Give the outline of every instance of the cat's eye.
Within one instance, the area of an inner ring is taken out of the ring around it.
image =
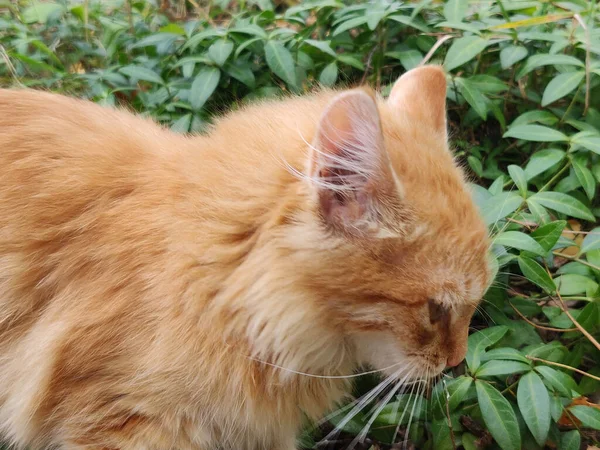
[[[428,303],[429,315],[431,324],[434,324],[440,321],[448,312],[448,308],[432,299],[429,299]]]

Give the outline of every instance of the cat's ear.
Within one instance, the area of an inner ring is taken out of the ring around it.
[[[387,100],[391,107],[415,116],[423,126],[428,126],[439,132],[446,133],[446,76],[441,66],[429,65],[412,69],[401,76],[394,85]]]
[[[400,184],[394,174],[385,148],[378,109],[374,95],[370,90],[356,89],[338,95],[328,105],[319,122],[312,147],[308,170],[318,201],[318,207],[326,223],[333,228],[356,235],[381,237],[396,234],[396,213],[400,204]]]

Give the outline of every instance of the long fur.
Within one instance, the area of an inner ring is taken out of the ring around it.
[[[350,110],[340,102],[336,120],[350,124],[351,142],[328,135],[344,151],[336,155],[318,136],[327,126],[329,108],[345,93],[329,92],[251,106],[222,118],[207,136],[183,137],[132,114],[57,95],[23,90],[0,90],[0,433],[17,447],[108,450],[294,450],[296,434],[304,420],[317,420],[345,397],[351,384],[347,376],[366,362],[392,375],[400,363],[413,364],[417,373],[435,372],[464,353],[469,317],[488,283],[487,234],[447,146],[443,119],[445,84],[439,68],[401,82],[392,102],[361,94],[349,96]],[[325,201],[334,201],[346,220],[360,214],[364,198],[377,214],[361,215],[360,220],[379,221],[399,233],[349,234],[322,210]],[[322,196],[335,188],[306,169],[327,166],[331,170],[345,169],[343,185],[357,191],[344,198]],[[453,306],[454,314],[433,325],[428,319],[427,302],[430,297]],[[356,112],[370,100],[381,126],[356,126]],[[348,211],[354,201],[359,209]]]

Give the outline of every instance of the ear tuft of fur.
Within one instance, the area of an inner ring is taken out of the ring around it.
[[[309,163],[310,180],[315,181],[321,214],[329,226],[355,234],[391,235],[393,232],[381,230],[387,213],[384,199],[395,198],[399,199],[399,184],[393,174],[390,162],[384,146],[381,124],[374,91],[360,88],[342,93],[333,99],[322,115],[312,147],[312,153]]]
[[[394,108],[418,116],[423,125],[445,133],[446,129],[446,95],[447,85],[445,72],[441,66],[427,65],[410,70],[401,76],[394,85],[387,101]]]

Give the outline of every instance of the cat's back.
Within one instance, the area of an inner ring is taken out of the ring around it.
[[[168,216],[166,199],[172,194],[174,184],[170,153],[177,147],[177,137],[151,122],[125,112],[58,95],[28,90],[0,90],[0,350],[8,341],[5,334],[28,328],[15,326],[61,298],[77,298],[75,305],[90,311],[91,298],[107,298],[100,291],[120,288],[125,283],[134,284],[135,269],[154,260],[166,233],[162,219]]]

